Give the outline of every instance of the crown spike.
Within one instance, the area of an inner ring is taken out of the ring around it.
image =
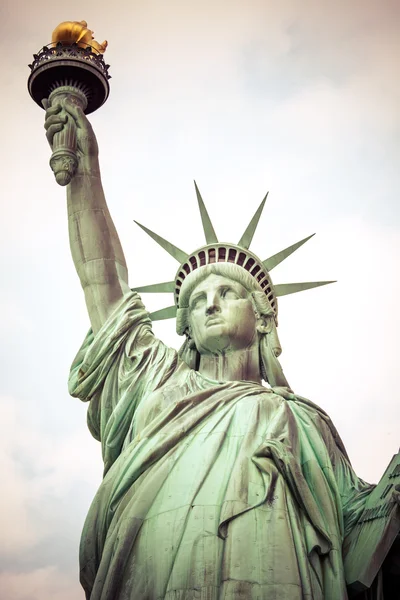
[[[247,249],[249,248],[255,232],[266,201],[268,195],[268,191],[250,222],[237,245]]]
[[[318,282],[308,282],[296,283],[280,284],[274,285],[275,295],[279,297],[303,291],[317,287],[337,282],[335,281],[322,281]]]
[[[174,258],[181,263],[185,262],[188,256],[187,254],[160,236],[150,230],[136,221],[133,221],[151,237],[165,250]]]
[[[152,321],[163,320],[164,320],[176,317],[177,308],[174,304],[174,306],[167,307],[151,313],[149,315]]]
[[[174,292],[175,286],[175,281],[169,281],[171,282],[166,282],[154,284],[132,288],[134,292],[135,291],[139,293],[157,293]]]
[[[284,260],[299,248],[306,242],[316,234],[313,234],[292,245],[272,256],[263,261],[264,267],[269,271],[270,271]]]
[[[199,207],[200,211],[203,228],[207,244],[218,243],[218,240],[203,200],[201,196],[200,192],[197,186],[196,181],[194,181],[195,188]]]

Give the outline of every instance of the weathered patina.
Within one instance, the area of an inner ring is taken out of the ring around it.
[[[248,250],[262,207],[258,210],[238,244],[219,244],[197,187],[197,193],[207,244],[189,255],[147,229],[143,228],[181,263],[174,280],[131,291],[124,254],[104,197],[100,174],[96,138],[80,104],[65,96],[47,103],[45,128],[50,145],[65,126],[65,114],[75,127],[77,164],[75,174],[67,187],[69,232],[73,259],[81,282],[92,326],[72,366],[69,383],[71,394],[89,403],[88,424],[92,435],[101,442],[105,474],[87,517],[81,541],[81,581],[89,600],[187,600],[191,599],[342,600],[348,597],[342,544],[359,523],[374,487],[359,479],[353,471],[342,442],[327,414],[321,408],[291,390],[278,360],[281,351],[277,331],[277,296],[328,282],[273,285],[269,271],[306,239],[262,262]],[[152,322],[137,291],[172,291],[176,304],[153,315],[153,319],[177,315],[177,331],[186,337],[180,352],[168,347],[153,335]],[[378,574],[367,598],[383,599],[382,577]],[[398,508],[390,494],[391,509],[383,515],[386,520],[398,518]]]

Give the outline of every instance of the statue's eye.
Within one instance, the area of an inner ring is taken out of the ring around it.
[[[190,309],[192,310],[197,308],[204,304],[206,297],[204,294],[200,294],[193,298],[193,299],[190,303]]]
[[[234,299],[238,298],[238,295],[233,288],[232,288],[228,286],[223,288],[222,287],[220,294],[222,298],[230,298]]]

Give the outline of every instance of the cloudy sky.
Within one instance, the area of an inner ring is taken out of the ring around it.
[[[68,368],[89,326],[83,296],[69,253],[64,189],[56,185],[48,164],[50,153],[43,131],[44,112],[29,98],[26,85],[32,54],[50,40],[52,30],[60,21],[86,19],[100,41],[110,41],[106,56],[112,74],[110,99],[91,119],[99,140],[104,188],[126,254],[132,286],[172,279],[177,264],[132,222],[136,219],[188,252],[204,243],[192,180],[196,179],[221,240],[237,241],[267,190],[271,192],[251,249],[263,259],[316,231],[317,235],[273,272],[274,283],[337,278],[337,284],[281,299],[279,332],[283,348],[281,362],[294,391],[315,401],[330,414],[344,440],[357,473],[367,481],[377,482],[399,445],[398,340],[400,335],[398,258],[400,233],[399,202],[400,6],[396,0],[283,0],[121,1],[112,3],[95,0],[63,2],[7,0],[1,11],[2,92],[0,97],[3,141],[0,147],[2,171],[0,237],[2,263],[0,304],[1,354],[0,415],[0,466],[2,490],[0,503],[0,600],[78,600],[84,597],[78,582],[78,548],[81,526],[102,475],[100,448],[86,429],[85,405],[67,395]],[[180,344],[171,321],[155,324],[156,335],[177,348]],[[166,295],[144,298],[150,310],[172,304]]]

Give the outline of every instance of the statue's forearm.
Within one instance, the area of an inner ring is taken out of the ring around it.
[[[94,332],[98,330],[114,308],[129,289],[127,268],[122,248],[105,200],[99,170],[95,168],[82,174],[77,174],[71,182],[67,189],[69,232],[71,250],[74,263],[84,291],[87,307]]]

